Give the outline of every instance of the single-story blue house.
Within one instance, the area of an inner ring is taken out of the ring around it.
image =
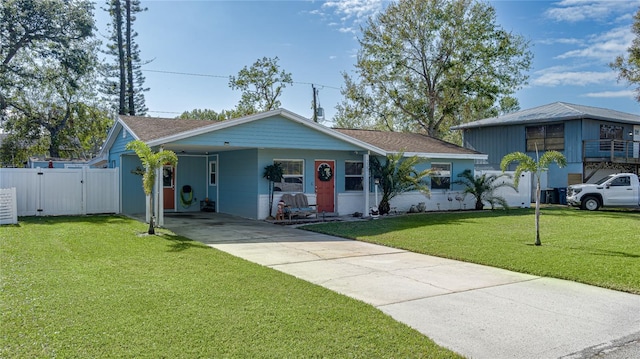
[[[205,199],[215,204],[215,210],[248,218],[263,219],[269,216],[269,183],[263,176],[265,167],[278,161],[284,169],[284,178],[276,186],[274,209],[282,193],[305,193],[310,203],[317,204],[319,212],[344,215],[358,212],[366,214],[375,201],[375,187],[369,173],[369,163],[371,156],[383,157],[391,153],[404,152],[405,156],[418,155],[429,159],[424,168],[437,168],[440,180],[431,182],[431,201],[439,201],[438,205],[426,206],[431,209],[445,208],[452,191],[462,191],[461,187],[453,183],[457,174],[467,169],[473,170],[475,161],[488,159],[484,154],[420,134],[340,129],[329,128],[284,109],[279,109],[221,122],[145,117],[119,116],[110,132],[99,156],[91,162],[103,167],[120,168],[121,212],[127,214],[146,213],[146,203],[139,172],[141,163],[134,152],[126,150],[126,144],[134,140],[142,140],[155,150],[172,150],[179,156],[176,168],[167,166],[159,177],[158,187],[162,186],[157,203],[161,203],[164,211],[200,211]],[[408,210],[410,205],[429,201],[421,192],[406,195],[394,204],[398,210]]]
[[[537,149],[541,155],[546,150],[556,150],[564,154],[567,160],[567,167],[559,168],[553,163],[541,180],[543,188],[563,188],[575,183],[592,182],[612,173],[629,172],[640,174],[640,116],[609,109],[559,102],[490,118],[487,118],[453,127],[452,129],[462,131],[463,147],[488,154],[488,160],[477,164],[475,169],[482,170],[499,169],[501,160],[506,154],[517,151],[525,153],[535,159]],[[510,169],[516,168],[514,163]]]

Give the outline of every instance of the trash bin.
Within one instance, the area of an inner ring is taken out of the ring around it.
[[[567,188],[565,187],[561,188],[557,188],[558,192],[558,194],[559,204],[566,205],[567,203]]]

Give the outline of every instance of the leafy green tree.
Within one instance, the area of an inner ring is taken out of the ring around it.
[[[183,119],[210,120],[208,121],[222,121],[238,117],[242,117],[239,114],[232,110],[224,110],[219,113],[214,110],[210,109],[195,109],[191,111],[186,111],[181,114],[178,118]]]
[[[158,170],[162,168],[165,164],[169,164],[173,166],[177,166],[178,160],[177,156],[173,151],[165,150],[155,152],[144,142],[139,140],[135,140],[130,142],[126,145],[126,149],[134,151],[141,161],[144,168],[144,173],[142,179],[142,183],[144,192],[149,198],[149,206],[151,213],[149,224],[148,234],[155,234],[154,225],[154,220],[155,216],[153,204],[153,198],[152,194],[156,179],[156,174]]]
[[[513,93],[526,82],[532,56],[527,43],[521,36],[509,33],[496,24],[495,9],[487,3],[473,0],[400,0],[389,5],[385,11],[369,19],[363,28],[354,79],[345,73],[344,101],[337,107],[336,124],[347,128],[351,122],[361,118],[370,119],[363,127],[386,128],[398,131],[421,131],[441,139],[451,125],[475,119],[497,103],[500,99]]]
[[[536,196],[535,219],[536,237],[535,246],[541,245],[539,229],[540,205],[540,196],[541,192],[540,183],[540,179],[542,172],[546,172],[550,164],[555,163],[560,167],[564,167],[567,163],[564,155],[557,151],[547,151],[540,157],[536,150],[536,160],[522,152],[513,152],[506,155],[501,160],[501,167],[502,171],[506,171],[511,163],[518,162],[514,175],[514,186],[518,186],[520,177],[523,172],[529,172],[533,173],[536,183]]]
[[[390,209],[390,200],[399,194],[409,191],[419,191],[427,195],[430,193],[428,185],[423,180],[432,173],[431,169],[420,171],[415,170],[416,165],[426,162],[426,160],[417,156],[405,157],[403,153],[389,154],[383,164],[377,157],[372,157],[371,162],[371,172],[373,177],[378,179],[382,190],[382,198],[378,206],[379,213],[382,215],[389,213]]]
[[[112,99],[117,99],[117,109],[119,115],[144,115],[147,110],[143,93],[149,89],[144,87],[144,77],[141,70],[142,62],[138,45],[135,40],[138,34],[132,27],[136,19],[136,14],[148,10],[140,6],[140,0],[107,0],[107,10],[111,17],[111,33],[110,42],[107,46],[106,54],[112,56],[116,59],[116,64],[105,64],[104,73],[103,91]]]
[[[484,203],[488,203],[494,210],[495,205],[501,205],[504,209],[508,209],[508,204],[505,198],[495,194],[495,191],[500,188],[506,187],[516,189],[511,183],[505,182],[499,182],[500,178],[510,177],[506,174],[498,175],[493,175],[483,174],[476,177],[470,169],[467,169],[457,175],[461,179],[453,182],[465,186],[463,192],[466,196],[468,194],[474,197],[476,201],[475,206],[475,210],[482,210],[484,207]]]
[[[76,41],[60,51],[67,53],[65,61],[59,62],[48,58],[29,61],[31,66],[25,66],[33,76],[23,77],[15,80],[16,89],[14,89],[11,98],[11,111],[4,124],[4,129],[24,136],[33,142],[47,136],[49,142],[48,155],[55,158],[66,157],[81,158],[95,154],[96,142],[102,142],[106,137],[106,130],[110,122],[105,107],[98,100],[98,94],[94,91],[98,65],[97,44],[91,38],[84,41]],[[85,139],[84,145],[90,145],[86,140],[90,137],[94,144],[85,148],[80,138]]]
[[[47,1],[33,0],[3,0],[0,6],[0,116],[6,115],[6,110],[11,106],[13,93],[20,88],[16,82],[26,79],[38,80],[33,64],[40,60],[72,65],[74,60],[68,56],[75,54],[67,50],[74,47],[76,42],[81,42],[93,36],[94,19],[93,18],[93,2],[80,0],[76,1],[51,0]]]
[[[634,16],[634,22],[632,26],[632,31],[636,36],[633,40],[631,46],[627,49],[628,57],[620,56],[616,57],[615,61],[610,64],[611,67],[619,72],[619,80],[624,80],[631,84],[635,84],[639,86],[636,89],[636,100],[640,102],[640,10],[638,10]]]
[[[242,91],[241,99],[235,110],[240,116],[276,109],[282,105],[279,98],[282,93],[282,90],[293,83],[291,74],[281,70],[278,64],[278,57],[272,58],[263,57],[259,59],[249,68],[245,67],[239,71],[238,76],[230,76],[229,85],[233,90],[238,90]]]
[[[2,126],[12,139],[3,150],[3,161],[7,162],[9,156],[15,161],[31,155],[48,155],[54,157],[86,158],[96,153],[106,136],[106,130],[111,122],[94,89],[99,63],[98,56],[98,43],[93,36],[93,4],[86,1],[41,1],[18,0],[2,2],[0,32],[2,36],[0,51],[2,58],[0,85],[4,118]],[[45,144],[49,150],[41,151]]]

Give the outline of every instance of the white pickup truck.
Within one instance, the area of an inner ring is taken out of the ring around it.
[[[610,175],[592,184],[578,184],[569,186],[567,190],[567,204],[578,207],[585,210],[595,211],[602,207],[640,207],[640,180],[638,176],[632,173],[621,173]]]

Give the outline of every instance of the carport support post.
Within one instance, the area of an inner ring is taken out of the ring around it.
[[[370,199],[369,187],[370,179],[370,175],[369,154],[368,152],[363,155],[363,184],[364,204],[363,217],[367,217],[369,215]]]
[[[155,225],[159,227],[164,226],[164,204],[163,181],[163,166],[159,166],[156,173],[156,181],[155,185],[156,189],[156,199],[154,203],[156,218]]]

